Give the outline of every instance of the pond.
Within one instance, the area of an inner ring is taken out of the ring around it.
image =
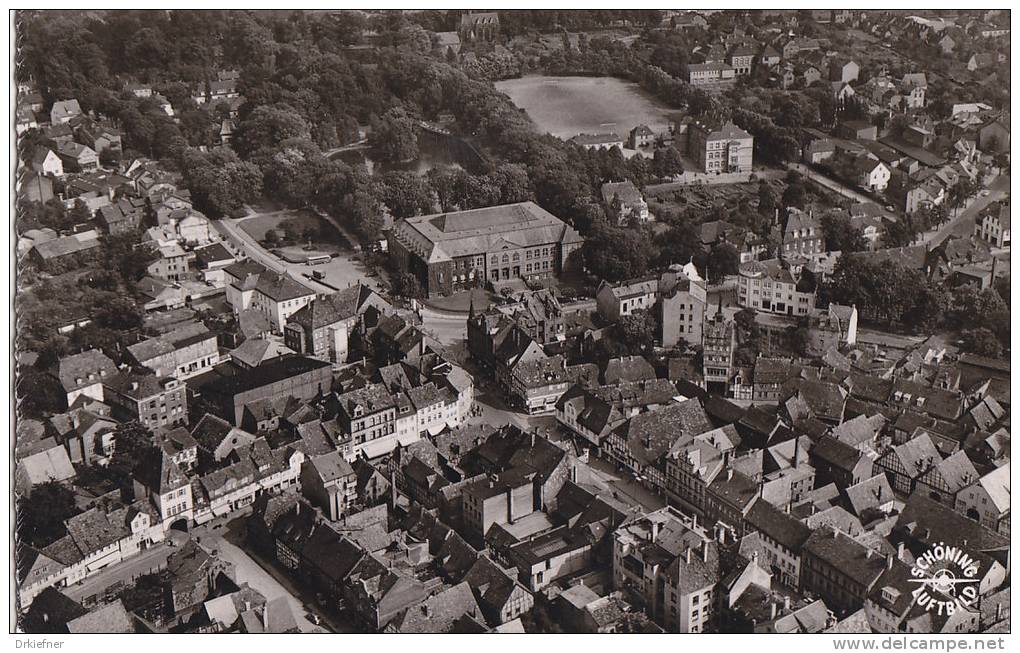
[[[484,164],[481,157],[468,143],[457,137],[422,131],[419,135],[419,157],[411,161],[396,163],[388,162],[378,163],[371,158],[371,149],[366,147],[345,150],[335,153],[331,158],[340,160],[352,165],[364,164],[370,173],[379,172],[383,173],[395,170],[414,172],[420,176],[435,168],[461,168],[474,173],[482,171]]]
[[[668,130],[671,116],[678,114],[634,83],[613,77],[558,76],[533,75],[494,83],[496,88],[509,96],[518,107],[523,108],[539,129],[559,138],[568,139],[581,133],[615,132],[625,139],[630,131],[639,124],[646,124],[657,134]]]

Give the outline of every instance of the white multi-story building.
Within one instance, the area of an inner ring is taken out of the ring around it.
[[[718,578],[719,554],[716,542],[702,529],[671,507],[665,507],[618,529],[614,534],[613,553],[613,585],[629,598],[645,606],[653,620],[670,632],[689,633],[704,632],[714,624],[716,617],[714,588]]]
[[[806,281],[802,284],[793,275],[790,269],[779,260],[773,259],[766,261],[753,261],[740,265],[738,280],[738,302],[740,306],[771,313],[795,316],[807,315],[815,305],[815,287],[809,287]]]

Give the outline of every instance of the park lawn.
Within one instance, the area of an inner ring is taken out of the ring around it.
[[[298,210],[274,215],[266,215],[241,221],[240,226],[244,231],[259,242],[263,242],[268,231],[274,229],[281,235],[288,226],[300,235],[310,227],[317,229],[318,235],[311,243],[315,249],[330,253],[351,247],[341,233],[330,223],[314,213],[309,211]]]

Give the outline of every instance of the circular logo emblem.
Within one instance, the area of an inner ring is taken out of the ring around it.
[[[967,608],[977,600],[979,582],[979,562],[959,547],[948,546],[941,542],[927,549],[916,561],[911,570],[911,582],[919,586],[912,592],[918,605],[928,611],[933,611],[940,615],[953,615],[957,610]]]

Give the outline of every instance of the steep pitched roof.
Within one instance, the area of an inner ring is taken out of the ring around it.
[[[846,488],[846,496],[855,514],[861,516],[867,510],[892,501],[896,499],[894,495],[886,474],[882,473]]]
[[[752,527],[792,551],[799,552],[811,535],[811,529],[795,518],[779,509],[770,502],[760,499],[753,504],[746,517],[747,523]]]
[[[105,378],[110,378],[117,373],[117,368],[113,361],[98,350],[92,349],[81,353],[62,358],[59,362],[57,376],[64,390],[68,392],[101,382]]]
[[[117,599],[111,603],[107,603],[87,614],[68,622],[68,631],[72,634],[84,633],[109,634],[134,633],[134,620],[125,608],[121,600]]]
[[[360,283],[332,294],[314,300],[288,318],[288,323],[294,323],[309,329],[319,329],[356,316],[360,310],[375,292]]]
[[[679,440],[695,436],[713,429],[700,401],[696,399],[689,399],[683,402],[662,407],[657,410],[638,414],[613,430],[623,438],[630,451],[631,455],[646,465],[653,464],[670,451],[674,444]]]
[[[141,484],[153,492],[163,494],[187,484],[188,479],[169,455],[161,448],[152,447],[145,452],[135,467],[134,476]]]
[[[845,534],[828,526],[824,526],[812,533],[805,545],[804,549],[868,588],[872,587],[885,570],[885,561],[883,556],[877,554]]]
[[[260,274],[258,281],[255,286],[256,290],[275,302],[282,302],[315,295],[313,291],[286,274]]]

